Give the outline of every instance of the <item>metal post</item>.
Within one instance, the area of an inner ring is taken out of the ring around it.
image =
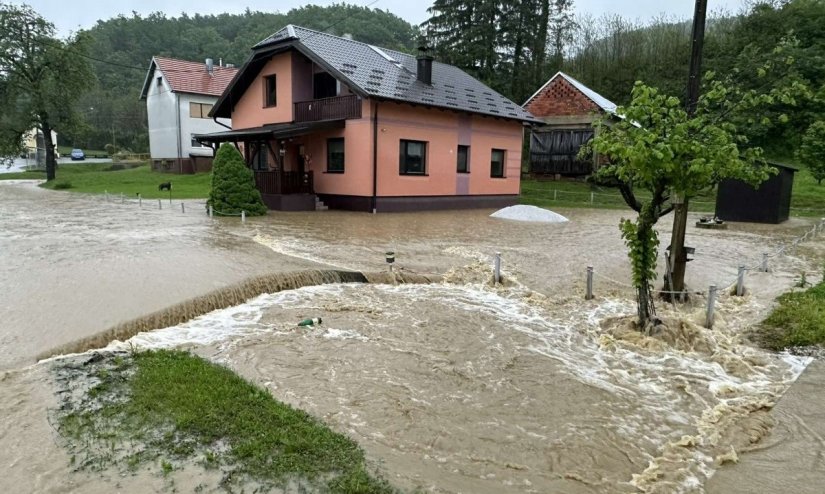
[[[242,211],[241,214],[241,218],[242,222],[245,222],[246,220],[246,216],[245,211]]]
[[[181,204],[181,209],[182,213],[185,213],[185,206],[183,202]]]
[[[162,204],[161,199],[158,199],[158,202],[159,210],[162,209]]]
[[[708,300],[706,320],[706,327],[710,329],[712,328],[714,320],[714,311],[717,294],[717,289],[716,285],[710,285],[708,295]]]
[[[125,202],[125,194],[123,193],[121,193],[121,203],[124,204]]]
[[[760,271],[763,272],[768,272],[768,253],[763,253],[762,260],[761,268]]]
[[[213,217],[214,212],[213,207],[212,205],[209,205],[208,214],[210,218]]]
[[[593,276],[594,272],[592,266],[587,266],[586,275],[586,293],[585,300],[591,300],[594,298],[593,293]]]
[[[739,267],[736,288],[736,296],[744,296],[744,279],[746,267],[741,265]]]
[[[557,191],[558,193],[557,189],[554,189],[553,194],[553,200],[556,201],[557,199]]]
[[[501,279],[500,268],[501,270],[501,253],[497,251],[495,255],[494,268],[494,283],[496,284],[500,283]]]
[[[143,208],[142,207],[142,197],[140,193],[138,193],[139,207]]]
[[[590,194],[590,200],[591,206],[594,202],[594,194],[592,191]]]
[[[109,197],[108,192],[109,191],[105,190],[104,191],[105,200],[108,202],[109,201]]]

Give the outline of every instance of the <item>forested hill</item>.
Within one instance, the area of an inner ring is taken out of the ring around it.
[[[410,51],[414,48],[417,31],[414,26],[387,11],[343,4],[336,4],[327,7],[307,6],[282,13],[270,13],[247,11],[242,14],[203,15],[170,17],[158,12],[144,17],[136,14],[100,21],[88,31],[92,39],[89,52],[97,78],[96,86],[84,95],[80,104],[88,124],[73,135],[65,134],[69,144],[98,149],[114,140],[118,147],[138,151],[148,150],[148,136],[146,126],[145,102],[139,100],[139,95],[151,57],[157,55],[196,61],[211,58],[240,66],[249,55],[252,46],[287,24],[294,24],[339,35],[349,33],[357,40],[403,51]]]

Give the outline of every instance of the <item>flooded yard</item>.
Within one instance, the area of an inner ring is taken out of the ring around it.
[[[356,440],[383,474],[401,489],[443,493],[572,492],[721,492],[747,474],[748,451],[774,442],[814,444],[814,456],[825,455],[825,448],[810,429],[786,426],[794,410],[771,411],[811,359],[767,352],[751,347],[740,335],[768,312],[775,296],[790,288],[804,270],[810,279],[821,273],[821,238],[770,260],[771,273],[748,272],[748,297],[721,296],[714,330],[703,329],[705,299],[697,294],[688,306],[659,308],[670,329],[654,339],[629,330],[624,316],[635,313],[628,265],[617,225],[625,211],[559,210],[572,221],[562,224],[528,224],[489,218],[490,210],[373,215],[341,212],[279,213],[241,223],[238,219],[210,219],[200,212],[183,213],[43,191],[26,184],[0,184],[0,245],[8,257],[0,271],[5,302],[0,330],[4,352],[0,363],[0,463],[8,470],[0,485],[7,492],[138,492],[169,490],[168,482],[144,471],[125,477],[116,472],[75,472],[49,420],[57,403],[50,362],[34,364],[36,356],[58,345],[257,274],[321,268],[385,271],[384,252],[395,251],[397,271],[443,275],[444,283],[412,285],[338,283],[265,294],[239,306],[212,312],[178,326],[140,334],[125,342],[112,342],[108,348],[185,348],[220,363]],[[688,267],[688,284],[697,292],[734,282],[739,265],[751,266],[810,227],[809,220],[794,219],[780,226],[734,224],[729,231],[688,230],[688,242],[698,253]],[[819,492],[809,480],[823,474],[822,463],[802,466],[811,473],[785,484],[793,492]],[[175,488],[188,492],[200,484],[202,471],[192,464],[175,474]],[[491,260],[496,251],[502,254],[505,284],[491,287]],[[584,272],[588,265],[596,270],[595,300],[583,300]],[[310,316],[323,318],[322,325],[299,329],[295,323]],[[660,225],[663,246],[669,237],[669,217]],[[825,405],[825,397],[811,393],[809,400]],[[714,485],[713,473],[719,469],[727,475]]]

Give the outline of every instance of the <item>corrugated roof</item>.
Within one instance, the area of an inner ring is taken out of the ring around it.
[[[432,69],[432,85],[423,84],[416,78],[417,58],[408,54],[292,25],[289,25],[252,47],[259,53],[289,44],[308,56],[319,59],[332,70],[334,76],[340,79],[355,92],[366,96],[432,106],[536,123],[541,122],[518,105],[458,68],[450,65],[434,61]]]
[[[145,98],[149,80],[155,67],[161,71],[168,82],[173,92],[177,92],[215,96],[220,96],[235,76],[239,69],[214,65],[212,75],[206,71],[205,62],[195,62],[156,56],[152,60],[141,97]]]
[[[525,107],[537,96],[545,90],[556,78],[561,77],[566,80],[603,110],[609,113],[616,113],[617,105],[569,75],[559,71],[552,77],[524,103]]]

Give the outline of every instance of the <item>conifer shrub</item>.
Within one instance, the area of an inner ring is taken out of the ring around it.
[[[253,172],[246,165],[239,151],[232,144],[224,143],[219,149],[214,159],[211,180],[211,188],[206,207],[212,206],[217,214],[240,214],[243,210],[249,216],[266,214],[267,209],[262,200],[260,192],[255,187]]]

